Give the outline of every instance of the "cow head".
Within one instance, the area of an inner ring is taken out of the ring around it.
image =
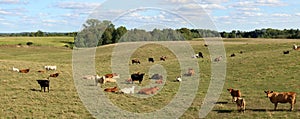
[[[264,91],[266,94],[268,98],[272,96],[273,91]]]
[[[231,91],[234,89],[231,88],[227,89],[229,92],[233,92]]]

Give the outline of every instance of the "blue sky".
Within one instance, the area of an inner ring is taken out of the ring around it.
[[[102,20],[111,20],[117,26],[125,26],[130,29],[133,28],[143,28],[147,29],[158,28],[176,28],[185,27],[211,29],[221,31],[225,31],[238,30],[247,31],[264,28],[289,29],[300,29],[300,1],[296,0],[0,0],[0,32],[28,32],[40,30],[50,32],[64,32],[79,31],[87,18],[96,18]]]

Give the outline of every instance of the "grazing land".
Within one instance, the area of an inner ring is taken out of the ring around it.
[[[88,112],[78,96],[72,77],[72,49],[64,47],[72,43],[73,37],[39,37],[35,38],[27,37],[0,37],[0,43],[0,116],[2,118],[93,118],[93,116]],[[264,90],[271,90],[279,92],[284,91],[293,91],[298,93],[297,100],[300,100],[300,76],[298,72],[300,69],[300,51],[296,51],[292,49],[293,44],[300,44],[300,40],[278,39],[224,39],[226,54],[227,71],[225,84],[223,88],[222,93],[217,103],[211,112],[207,116],[207,118],[270,118],[298,118],[300,115],[300,103],[296,103],[294,111],[288,111],[290,104],[278,104],[277,111],[273,111],[274,106],[266,96]],[[165,67],[168,77],[166,83],[159,93],[152,97],[140,99],[124,94],[106,93],[113,103],[123,109],[132,112],[138,113],[155,111],[161,109],[170,102],[176,93],[180,84],[179,82],[174,82],[176,76],[180,75],[180,67],[176,57],[172,52],[158,44],[148,44],[139,48],[132,54],[131,58],[139,58],[142,63],[133,65],[128,61],[129,68],[132,73],[137,71],[146,73],[141,86],[147,86],[150,82],[148,71],[154,64],[159,64]],[[181,118],[199,118],[198,114],[209,85],[211,76],[211,63],[207,47],[204,46],[205,42],[201,39],[196,39],[189,42],[197,54],[200,50],[203,54],[204,58],[194,59],[198,61],[200,69],[200,81],[198,91],[192,104],[182,116]],[[97,48],[95,62],[96,60],[96,73],[101,76],[111,72],[111,56],[115,45],[107,45]],[[231,102],[231,97],[226,88],[239,89],[247,103],[245,113],[238,112],[235,103]],[[41,79],[46,79],[49,75],[60,71],[60,75],[56,78],[50,78],[50,92],[40,92],[40,87],[36,80]],[[36,72],[43,69],[44,65],[57,65],[57,71],[47,71],[43,73]],[[12,71],[12,67],[23,69],[30,68],[30,72],[25,74]],[[114,83],[106,83],[99,91],[105,88],[116,86]],[[167,60],[163,62],[157,59],[162,55],[167,56]],[[155,57],[155,63],[148,62],[148,57]],[[26,42],[34,42],[30,47],[26,46]],[[125,82],[126,79],[118,79],[119,82]],[[233,52],[237,56],[229,57]],[[289,49],[289,54],[282,54]],[[19,43],[23,47],[17,47]],[[239,51],[243,51],[242,55]]]

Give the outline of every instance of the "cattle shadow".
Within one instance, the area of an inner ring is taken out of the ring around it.
[[[228,104],[228,102],[222,101],[223,102],[219,101],[221,102],[217,102],[214,104]]]

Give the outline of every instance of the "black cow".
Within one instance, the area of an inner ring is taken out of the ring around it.
[[[235,57],[236,55],[234,53],[229,56],[231,57]]]
[[[48,90],[49,93],[49,90],[50,80],[37,80],[37,81],[39,84],[41,88],[41,93],[43,88],[44,89],[44,93],[47,86]]]
[[[283,54],[289,54],[289,51],[283,51]]]
[[[139,83],[140,85],[143,79],[143,75],[144,77],[145,73],[140,73],[142,74],[138,73],[136,74],[131,74],[132,83],[135,81],[139,81]]]
[[[199,52],[198,55],[199,55],[198,58],[203,58],[203,56],[202,52]]]
[[[148,61],[153,63],[154,62],[154,58],[148,58]]]
[[[140,61],[137,59],[133,59],[132,62],[132,64],[140,64]]]
[[[160,59],[161,61],[165,61],[167,57],[165,56],[161,56]]]

